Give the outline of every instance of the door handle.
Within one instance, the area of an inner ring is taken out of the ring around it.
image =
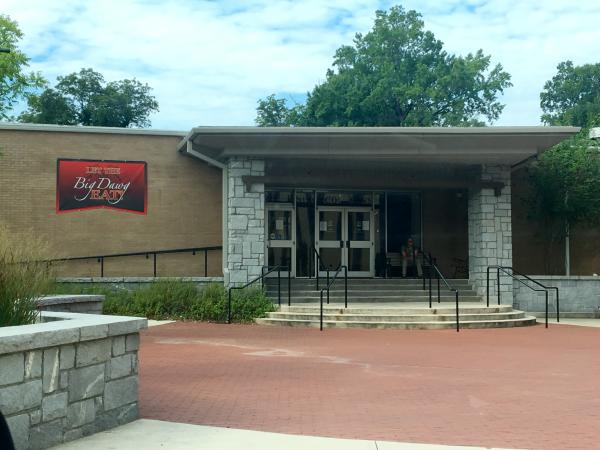
[[[350,240],[348,240],[347,243],[347,247],[349,250],[350,246]]]
[[[340,248],[344,248],[344,241],[340,241],[339,244],[340,242]]]

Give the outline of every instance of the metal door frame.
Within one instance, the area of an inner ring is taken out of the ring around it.
[[[269,247],[276,248],[290,248],[291,250],[290,262],[291,268],[290,276],[295,278],[296,268],[296,221],[294,204],[288,203],[274,204],[276,203],[265,204],[265,265],[268,265]],[[270,211],[289,211],[291,216],[291,240],[269,240],[269,223],[268,216]],[[288,271],[281,271],[281,276],[288,277]],[[278,272],[274,272],[267,276],[278,276]]]
[[[321,248],[339,248],[335,245],[329,245],[322,247],[319,237],[320,218],[319,215],[320,211],[332,211],[341,213],[341,240],[339,244],[341,255],[341,265],[348,265],[348,245],[349,241],[348,237],[348,212],[369,212],[370,233],[369,241],[352,241],[357,243],[360,242],[366,245],[354,248],[366,248],[370,249],[369,258],[370,271],[348,271],[348,276],[357,277],[374,277],[374,262],[375,258],[374,243],[374,226],[373,222],[374,218],[373,208],[368,206],[316,206],[315,213],[315,247],[319,253]],[[319,276],[326,276],[327,271],[321,271],[315,254],[315,270],[319,271]],[[334,241],[325,241],[328,242],[336,242]],[[349,247],[352,248],[351,242]]]
[[[358,206],[346,206],[344,214],[344,231],[343,235],[345,238],[346,244],[344,245],[345,261],[344,265],[348,266],[348,276],[357,277],[374,277],[375,262],[374,235],[374,212],[372,207]],[[369,241],[349,241],[349,225],[348,214],[351,212],[369,212]],[[351,271],[349,265],[349,254],[348,250],[352,248],[360,248],[369,249],[369,271]]]

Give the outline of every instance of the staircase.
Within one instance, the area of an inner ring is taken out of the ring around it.
[[[348,279],[348,308],[344,308],[344,279],[337,279],[330,292],[330,304],[324,304],[324,327],[357,328],[434,329],[456,329],[455,314],[455,294],[447,289],[440,289],[440,303],[438,303],[436,281],[432,282],[432,309],[428,307],[429,295],[428,290],[422,290],[422,281],[418,279]],[[535,325],[536,321],[534,317],[513,309],[511,305],[492,305],[488,308],[466,280],[450,280],[450,284],[459,290],[459,320],[461,328],[497,328]],[[288,292],[287,279],[281,279],[281,307],[278,311],[270,313],[267,318],[256,319],[257,323],[264,325],[319,327],[320,311],[320,293],[316,288],[316,279],[292,279],[291,306],[288,306]],[[268,295],[278,304],[277,279],[268,279],[266,285]],[[327,281],[321,280],[320,287],[324,287]]]

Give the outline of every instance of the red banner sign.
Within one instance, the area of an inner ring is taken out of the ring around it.
[[[57,159],[57,186],[56,209],[58,213],[98,208],[109,208],[141,214],[147,214],[147,166],[145,162],[105,161]]]

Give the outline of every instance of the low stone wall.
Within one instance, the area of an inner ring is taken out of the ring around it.
[[[71,313],[42,312],[42,323],[31,325],[0,328],[0,409],[6,418],[18,450],[42,449],[132,421],[138,417],[138,364],[139,330],[147,326],[146,319]]]
[[[175,280],[179,281],[192,282],[199,286],[204,286],[211,283],[223,283],[223,277],[108,277],[76,278],[68,278],[62,277],[55,280],[62,285],[71,285],[79,287],[83,287],[100,286],[105,285],[117,289],[122,289],[133,290],[150,286],[152,284],[164,280]]]
[[[102,314],[103,307],[103,303],[105,299],[105,295],[58,295],[46,296],[36,299],[39,311],[70,312],[92,314]]]
[[[600,317],[600,277],[594,276],[561,276],[531,275],[531,277],[546,286],[558,287],[560,296],[560,309],[561,315],[573,317]],[[514,281],[513,293],[514,297],[513,306],[518,309],[535,313],[545,312],[545,295],[529,289],[518,282]],[[549,311],[553,317],[556,312],[555,295],[552,291],[549,295]]]

